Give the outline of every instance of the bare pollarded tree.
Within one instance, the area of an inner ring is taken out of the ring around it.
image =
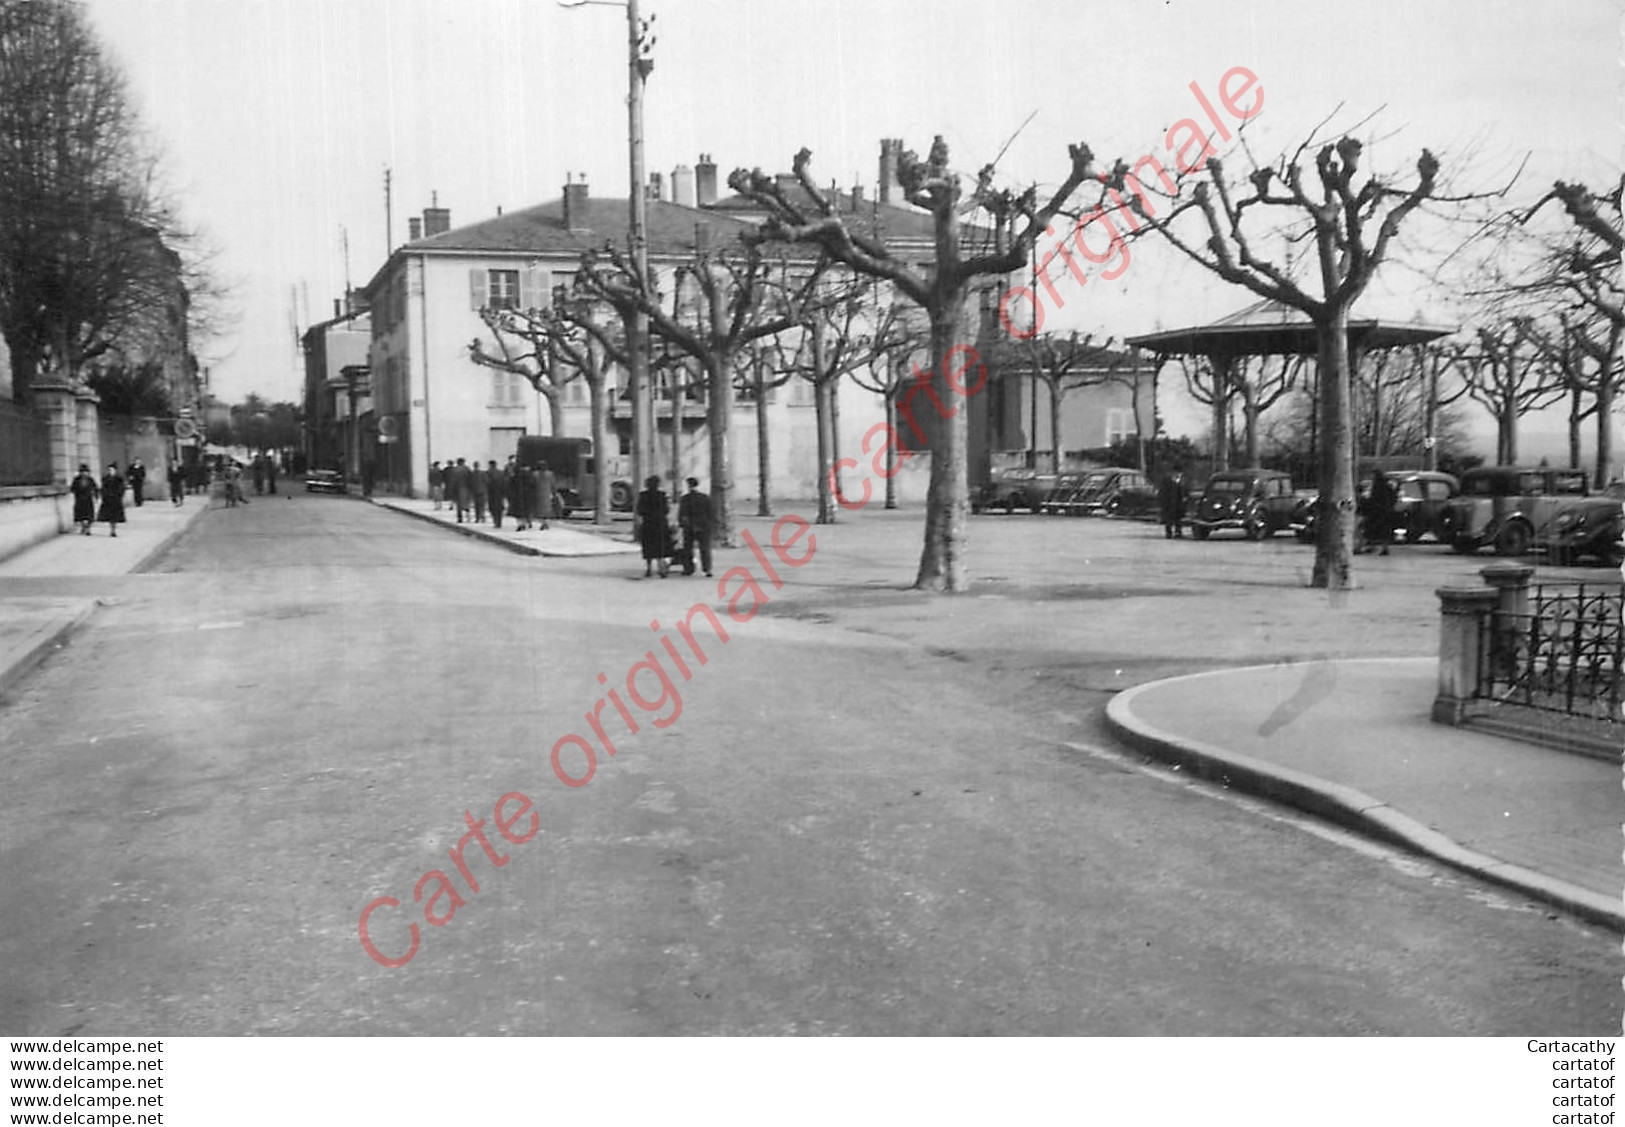
[[[970,587],[965,555],[969,509],[967,413],[951,405],[986,381],[986,368],[967,340],[967,299],[976,285],[1024,269],[1036,241],[1082,185],[1094,177],[1093,156],[1087,145],[1071,145],[1069,172],[1048,199],[1040,204],[1035,190],[1015,193],[993,187],[993,165],[984,166],[967,200],[958,174],[950,168],[948,144],[938,135],[925,160],[908,150],[898,157],[898,177],[906,202],[926,210],[932,217],[935,253],[928,263],[910,259],[879,238],[854,227],[839,208],[835,196],[815,183],[810,172],[811,152],[803,147],[793,159],[796,198],[774,177],[759,170],[734,170],[729,187],[763,207],[768,215],[762,234],[765,239],[814,244],[833,260],[864,276],[887,281],[900,296],[924,309],[929,320],[931,369],[918,380],[942,416],[931,444],[931,466],[923,549],[914,586],[922,590],[960,592]],[[980,233],[976,249],[967,248],[962,237],[961,215],[980,210],[992,227]]]
[[[1132,214],[1196,263],[1221,279],[1305,313],[1315,327],[1318,347],[1321,498],[1312,586],[1336,589],[1351,587],[1355,502],[1353,471],[1352,374],[1348,334],[1349,315],[1385,260],[1402,225],[1425,201],[1436,197],[1440,162],[1424,148],[1408,184],[1363,169],[1363,143],[1351,136],[1324,143],[1311,134],[1292,154],[1234,176],[1219,158],[1210,159],[1192,197],[1159,215],[1152,200],[1160,198],[1155,188],[1142,184],[1120,163],[1109,178]],[[1265,241],[1306,230],[1316,252],[1313,282],[1296,279],[1284,257],[1279,263],[1260,248]],[[1195,217],[1195,231],[1185,229],[1185,216]],[[1305,156],[1313,149],[1313,164],[1305,168]]]
[[[823,272],[823,262],[791,264],[770,261],[757,243],[743,243],[728,247],[701,250],[676,272],[670,309],[648,277],[642,279],[615,248],[584,256],[574,284],[578,293],[610,305],[625,316],[634,310],[647,317],[652,332],[698,362],[703,370],[710,458],[710,484],[716,544],[733,547],[733,469],[730,436],[737,369],[750,344],[793,329],[800,324],[806,304],[813,299]]]

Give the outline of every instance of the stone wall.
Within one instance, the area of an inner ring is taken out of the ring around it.
[[[34,545],[71,529],[72,497],[63,486],[21,486],[0,488],[0,560],[8,558]]]

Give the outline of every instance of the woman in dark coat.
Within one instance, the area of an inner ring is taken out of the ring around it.
[[[83,535],[90,535],[92,527],[96,519],[96,501],[100,493],[100,489],[87,464],[80,464],[78,472],[70,486],[74,501],[73,518]]]
[[[652,475],[645,481],[645,488],[639,495],[636,510],[639,526],[639,536],[646,565],[645,577],[651,577],[653,566],[658,563],[661,578],[669,574],[670,547],[667,530],[668,520],[668,498],[660,488],[660,476]]]
[[[109,524],[110,535],[116,537],[117,525],[126,521],[123,497],[125,486],[125,479],[119,474],[117,464],[110,464],[101,482],[101,501],[98,519]]]

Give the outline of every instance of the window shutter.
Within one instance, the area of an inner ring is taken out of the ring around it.
[[[489,295],[488,277],[486,270],[479,268],[470,268],[471,308],[475,310],[483,309],[488,305]]]
[[[540,267],[529,267],[524,270],[521,278],[522,296],[522,304],[525,309],[546,309],[551,307],[552,287],[551,273],[548,269]]]

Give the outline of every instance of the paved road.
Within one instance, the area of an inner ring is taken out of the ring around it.
[[[917,519],[877,513],[819,534],[817,554],[751,619],[689,663],[679,718],[646,670],[637,684],[651,710],[632,704],[626,675],[710,589],[697,580],[642,581],[626,559],[528,560],[346,499],[301,497],[210,514],[149,575],[127,578],[73,645],[34,673],[0,715],[1,1029],[57,1034],[152,1030],[183,1034],[1179,1033],[1500,1034],[1544,1030],[1599,1034],[1618,1025],[1617,943],[1607,934],[1417,861],[1092,747],[1098,705],[1123,678],[1279,651],[1363,651],[1390,628],[1410,648],[1431,633],[1429,561],[1401,559],[1383,600],[1356,594],[1329,632],[1324,596],[1284,589],[1292,545],[1164,545],[1143,526],[1027,519],[977,524],[986,595],[950,602],[899,591],[917,551]],[[579,789],[558,782],[548,753],[601,699],[600,671],[641,725],[628,737],[611,701],[596,712],[619,750]],[[535,801],[539,832],[521,845],[494,835],[493,804],[513,790]],[[371,932],[384,956],[404,955],[415,919],[421,945],[407,966],[385,970],[361,950],[356,920],[381,895]],[[464,810],[483,820],[499,869],[472,838],[461,850],[477,894],[448,855],[465,835]],[[413,886],[437,869],[460,891],[461,907],[430,877],[413,905]]]

